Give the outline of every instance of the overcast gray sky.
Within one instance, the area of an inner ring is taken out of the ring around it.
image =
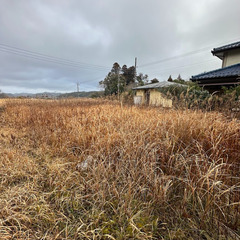
[[[205,71],[221,68],[221,61],[211,54],[212,48],[233,42],[240,41],[240,0],[201,0],[197,1],[189,0],[102,0],[0,0],[0,89],[5,92],[31,92],[52,91],[63,92],[76,91],[76,82],[80,82],[80,90],[88,91],[93,90],[99,90],[98,82],[104,78],[110,70],[114,62],[118,62],[121,66],[125,64],[129,66],[134,65],[134,58],[138,57],[138,64],[137,73],[149,74],[149,79],[157,77],[160,81],[167,80],[170,73],[174,79],[180,74],[185,79]]]

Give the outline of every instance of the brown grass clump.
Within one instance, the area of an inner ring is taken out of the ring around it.
[[[0,239],[240,239],[240,198],[239,189],[240,123],[236,120],[226,120],[222,114],[214,112],[164,110],[156,108],[142,108],[121,106],[117,103],[104,100],[20,100],[14,101],[8,100],[0,114],[0,181]]]

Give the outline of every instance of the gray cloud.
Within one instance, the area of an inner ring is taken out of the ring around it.
[[[0,51],[0,89],[10,92],[19,91],[35,92],[40,90],[57,91],[74,91],[76,87],[76,82],[79,81],[81,90],[93,90],[98,89],[98,82],[106,76],[112,65],[116,60],[121,65],[125,64],[129,66],[134,64],[134,57],[138,57],[138,72],[146,73],[152,78],[156,77],[161,80],[165,80],[171,73],[175,78],[179,73],[185,78],[198,73],[220,67],[220,60],[210,54],[212,48],[234,41],[240,40],[240,30],[239,26],[240,18],[238,12],[240,5],[239,0],[203,0],[199,1],[181,0],[158,1],[154,0],[124,0],[120,1],[110,0],[42,0],[34,0],[30,1],[20,0],[11,1],[5,0],[0,0],[0,44],[4,44],[57,57],[90,64],[90,65],[81,64],[78,68],[21,56]],[[142,65],[189,52],[205,48],[209,47],[197,54],[191,55],[162,62],[158,64],[141,67]],[[100,65],[106,68],[100,68],[93,65]]]

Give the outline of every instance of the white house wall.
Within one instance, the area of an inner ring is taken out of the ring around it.
[[[232,50],[227,52],[223,60],[223,66],[221,67],[225,67],[239,63],[240,63],[240,49],[236,49],[238,50]]]

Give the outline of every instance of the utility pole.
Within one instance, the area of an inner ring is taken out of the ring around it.
[[[134,78],[134,86],[136,86],[137,82],[137,57],[135,57],[135,65]]]
[[[118,100],[120,100],[120,89],[119,76],[119,70],[118,68],[117,73],[118,87]]]
[[[77,82],[77,92],[79,92],[79,82]]]

